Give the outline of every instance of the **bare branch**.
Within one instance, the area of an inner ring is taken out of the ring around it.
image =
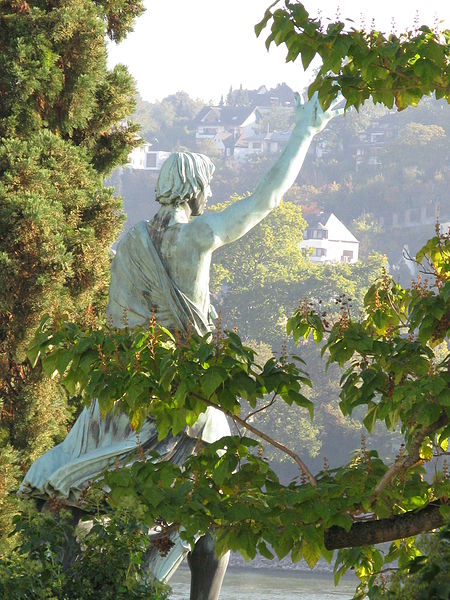
[[[317,482],[309,469],[297,454],[276,440],[272,438],[252,425],[248,423],[243,419],[233,414],[228,410],[208,400],[197,394],[193,393],[194,396],[206,404],[219,410],[232,419],[232,420],[251,432],[255,435],[283,452],[294,460],[299,467],[301,471],[305,474],[312,486],[317,486]]]
[[[265,410],[274,404],[274,403],[277,398],[278,392],[274,392],[273,396],[269,403],[249,413],[244,419],[245,423],[246,422],[253,416]]]

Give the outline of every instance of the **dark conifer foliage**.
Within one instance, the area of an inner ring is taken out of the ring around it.
[[[137,126],[124,120],[134,109],[135,85],[126,68],[120,65],[109,71],[106,64],[106,36],[120,42],[132,28],[135,17],[143,11],[141,0],[7,0],[0,4],[0,471],[3,475],[0,490],[0,532],[7,532],[16,501],[13,491],[25,470],[35,458],[65,435],[76,407],[69,407],[64,395],[55,383],[41,380],[39,373],[32,370],[25,356],[27,342],[43,313],[65,312],[79,323],[102,315],[108,290],[109,248],[119,232],[123,219],[120,201],[113,197],[112,189],[103,186],[102,178],[125,159],[136,140]]]

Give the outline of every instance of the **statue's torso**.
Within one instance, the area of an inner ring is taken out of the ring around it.
[[[212,252],[198,244],[192,226],[192,221],[185,223],[164,224],[157,216],[148,223],[147,227],[151,238],[160,255],[169,275],[178,288],[195,304],[203,316],[207,320],[210,306],[209,291],[209,276]]]

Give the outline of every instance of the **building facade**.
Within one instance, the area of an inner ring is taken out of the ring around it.
[[[311,261],[319,263],[330,262],[338,262],[355,263],[358,261],[359,249],[359,242],[342,222],[332,213],[328,215],[319,215],[317,218],[309,220],[308,227],[304,233],[304,238],[299,244],[300,248],[305,249]]]

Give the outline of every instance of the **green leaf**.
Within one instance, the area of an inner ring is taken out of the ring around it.
[[[348,514],[341,512],[343,513],[338,513],[334,515],[327,520],[326,527],[328,528],[332,526],[338,526],[344,529],[348,532],[351,528],[353,524],[353,520],[351,518]]]
[[[316,50],[307,46],[303,46],[301,50],[300,51],[302,64],[305,71],[308,68],[314,58],[316,54]]]
[[[221,384],[227,379],[227,373],[224,368],[212,366],[208,369],[203,376],[201,382],[203,390],[207,398],[210,398]]]
[[[316,539],[303,538],[302,543],[302,551],[303,557],[311,569],[315,566],[322,555],[321,549],[320,545]]]
[[[303,556],[302,549],[302,544],[300,543],[295,543],[293,547],[291,553],[291,557],[292,563],[296,563],[300,561],[301,560]]]
[[[377,421],[378,410],[379,412],[379,406],[374,403],[370,403],[369,408],[366,415],[363,420],[364,425],[371,434]]]
[[[259,37],[260,34],[262,30],[266,27],[268,22],[273,15],[271,11],[272,8],[277,4],[278,4],[279,0],[275,0],[266,10],[263,18],[259,23],[255,25],[254,29],[257,37]]]
[[[293,390],[289,390],[288,394],[288,398],[297,405],[306,408],[308,411],[312,421],[314,417],[314,406],[313,402],[300,393]]]
[[[259,553],[264,557],[270,560],[274,559],[274,554],[269,550],[266,544],[262,539],[258,544],[257,548],[258,548]]]
[[[429,438],[425,438],[425,439],[421,445],[420,450],[420,458],[424,459],[424,460],[428,461],[432,460],[433,456],[433,443],[431,439]]]
[[[278,537],[274,543],[274,549],[276,553],[279,560],[282,560],[291,550],[293,542],[291,537],[288,532],[287,532],[278,536]]]

